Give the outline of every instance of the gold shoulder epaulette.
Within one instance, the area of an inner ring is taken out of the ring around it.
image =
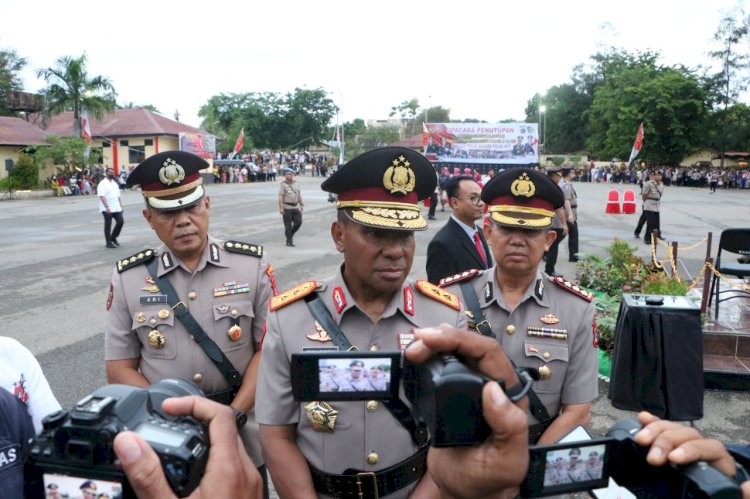
[[[299,285],[272,298],[270,302],[270,310],[273,311],[277,310],[297,300],[306,296],[315,291],[318,286],[317,281],[307,281]]]
[[[416,288],[423,294],[452,308],[459,311],[461,307],[459,297],[425,280],[416,280]]]
[[[254,256],[259,258],[263,256],[263,247],[260,245],[236,241],[226,241],[224,245],[225,250],[230,252]]]
[[[129,257],[117,261],[116,265],[118,273],[121,273],[129,269],[137,266],[142,264],[146,264],[154,258],[155,254],[154,249],[147,249],[140,252]]]
[[[556,276],[554,277],[550,277],[550,280],[556,283],[557,285],[571,293],[589,302],[593,300],[594,296],[591,292],[568,280],[560,276]]]
[[[480,274],[482,270],[475,269],[472,269],[444,278],[439,281],[439,287],[444,287],[448,285],[454,284],[461,281],[468,280]]]

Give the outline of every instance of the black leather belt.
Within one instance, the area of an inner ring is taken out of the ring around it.
[[[345,470],[344,474],[329,474],[310,466],[311,475],[315,490],[319,493],[342,499],[374,499],[391,494],[420,479],[426,471],[426,458],[429,447],[426,446],[414,455],[391,467],[377,472],[363,472],[352,469]]]
[[[221,404],[228,405],[233,401],[236,395],[238,390],[234,387],[230,387],[230,388],[220,391],[207,394],[206,397],[212,400]]]

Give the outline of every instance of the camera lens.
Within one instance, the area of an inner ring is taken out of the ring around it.
[[[162,417],[171,421],[177,419],[173,416],[166,415],[163,411],[161,407],[164,400],[171,397],[179,397],[193,395],[204,397],[205,395],[201,389],[191,382],[183,379],[173,378],[167,378],[151,385],[147,390],[151,399],[154,412]]]

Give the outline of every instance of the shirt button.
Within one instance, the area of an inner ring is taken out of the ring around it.
[[[196,373],[195,375],[194,373],[193,380],[197,383],[203,382],[202,381],[203,377],[201,373]]]
[[[191,300],[195,300],[197,297],[197,293],[194,291],[190,291],[188,294],[188,298]]]
[[[379,455],[374,452],[370,452],[367,457],[367,461],[369,465],[374,465],[378,463],[379,461]]]
[[[232,317],[237,317],[238,313],[238,310],[236,309],[232,309],[230,313]]]
[[[371,400],[366,403],[366,407],[369,412],[374,412],[378,410],[379,404],[377,401]]]
[[[374,352],[379,350],[379,348],[378,346],[373,344],[369,348],[369,350]]]
[[[151,325],[155,325],[157,322],[158,321],[154,318],[151,318],[149,321],[149,322]]]
[[[516,328],[515,326],[511,324],[506,327],[506,332],[508,335],[512,335],[516,332]]]

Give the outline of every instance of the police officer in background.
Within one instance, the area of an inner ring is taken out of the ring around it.
[[[575,170],[571,168],[562,168],[562,175],[563,178],[560,187],[564,195],[564,205],[563,209],[566,219],[568,230],[568,246],[569,262],[578,262],[579,242],[579,237],[577,213],[577,194],[573,185],[574,180],[576,176]]]
[[[555,214],[552,219],[550,228],[556,233],[556,236],[546,251],[545,262],[545,272],[551,276],[556,276],[561,275],[556,272],[555,267],[557,262],[559,247],[563,240],[568,234],[568,226],[567,221],[562,204],[555,209]],[[562,179],[561,168],[557,167],[551,167],[546,169],[546,173],[558,188]]]
[[[241,432],[247,451],[257,467],[263,466],[254,414],[256,377],[260,356],[258,351],[274,279],[270,266],[266,263],[261,246],[235,241],[221,241],[208,234],[210,199],[205,193],[200,174],[208,165],[202,158],[186,152],[168,151],[150,157],[136,167],[128,179],[128,186],[140,185],[145,200],[144,217],[163,244],[157,249],[145,249],[116,263],[106,304],[105,337],[106,370],[108,382],[145,387],[164,378],[180,378],[192,381],[211,399],[231,406],[240,414],[247,414],[248,420]]]
[[[294,177],[294,171],[290,168],[283,168],[284,179],[280,184],[278,196],[279,210],[282,215],[285,228],[286,246],[294,247],[293,236],[300,229],[302,222],[302,214],[304,205],[299,184]]]
[[[338,193],[338,215],[330,230],[336,249],[343,254],[344,263],[335,275],[321,282],[309,281],[272,299],[264,342],[258,386],[258,418],[264,455],[280,497],[334,496],[339,497],[406,497],[413,492],[435,491],[435,483],[425,474],[428,439],[425,430],[412,419],[404,401],[295,402],[291,394],[290,361],[292,353],[331,346],[340,350],[399,351],[413,339],[413,328],[448,323],[452,332],[465,327],[465,317],[457,297],[427,282],[406,279],[413,262],[416,231],[428,227],[417,203],[433,193],[437,178],[428,160],[408,148],[387,147],[371,150],[351,160],[322,184],[323,190]]]
[[[556,239],[556,231],[550,229],[556,210],[563,205],[563,195],[558,186],[545,175],[531,169],[514,168],[494,177],[482,190],[482,200],[489,205],[490,223],[484,225],[484,233],[493,253],[495,266],[483,272],[469,271],[443,279],[440,284],[450,292],[463,295],[464,306],[471,315],[469,326],[486,335],[495,335],[504,352],[516,366],[537,369],[540,379],[534,382],[530,403],[529,423],[531,440],[540,444],[552,444],[579,424],[586,425],[590,420],[591,401],[598,396],[596,342],[593,325],[595,309],[591,293],[560,277],[551,277],[539,271],[539,264],[543,254]]]

